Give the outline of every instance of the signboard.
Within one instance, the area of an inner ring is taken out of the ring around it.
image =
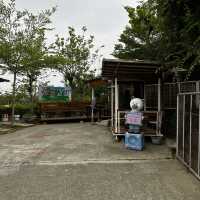
[[[126,119],[126,124],[138,125],[142,125],[142,113],[140,112],[129,112],[128,114],[127,112]]]
[[[71,99],[71,88],[69,87],[59,87],[48,86],[44,87],[40,87],[39,90],[39,99],[42,101],[70,101]]]

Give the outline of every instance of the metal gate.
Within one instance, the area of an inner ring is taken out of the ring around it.
[[[177,153],[177,157],[196,177],[200,179],[200,94],[199,92],[196,92],[192,93],[182,93],[178,94],[177,99]]]

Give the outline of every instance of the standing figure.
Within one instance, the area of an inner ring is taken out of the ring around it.
[[[129,131],[127,132],[132,133],[138,134],[139,132],[140,134],[140,128],[142,124],[142,120],[143,118],[141,110],[143,109],[143,103],[141,99],[139,98],[134,98],[134,96],[130,102],[130,106],[131,110],[128,114],[127,112],[126,119],[126,124],[130,125],[129,126]]]
[[[142,120],[143,118],[142,113],[141,111],[143,107],[143,103],[141,99],[137,98],[132,98],[131,102],[130,103],[131,111],[126,114],[126,124],[128,124],[129,128],[128,132],[125,135],[125,147],[131,149],[138,150],[142,150],[144,147],[144,137],[142,133],[140,133],[140,128],[142,125]]]

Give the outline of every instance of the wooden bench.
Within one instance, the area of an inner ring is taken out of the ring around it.
[[[66,117],[75,117],[80,116],[80,117],[84,116],[88,116],[88,108],[90,105],[90,103],[88,102],[66,102],[68,103],[62,102],[47,102],[43,103],[40,103],[40,110],[41,118],[52,118]]]
[[[144,111],[143,114],[144,119],[143,119],[142,123],[141,132],[144,133],[145,136],[157,136],[159,133],[158,121],[159,113],[156,111]],[[123,134],[128,131],[128,127],[129,126],[125,125],[125,118],[122,116],[124,116],[126,112],[120,111],[119,113],[120,121],[120,125],[118,129],[119,134]],[[115,132],[114,128],[113,130],[112,129],[113,133]]]

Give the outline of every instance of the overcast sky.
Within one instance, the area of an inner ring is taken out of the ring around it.
[[[101,52],[105,58],[109,58],[113,56],[109,55],[113,52],[114,45],[117,41],[121,33],[124,28],[128,23],[128,17],[126,11],[124,10],[124,6],[131,6],[135,7],[138,3],[138,0],[16,0],[16,4],[18,9],[27,9],[33,12],[38,12],[44,9],[50,8],[54,6],[58,6],[56,13],[52,17],[52,25],[55,29],[49,33],[48,33],[47,37],[49,42],[53,42],[55,34],[58,34],[64,36],[67,31],[67,26],[73,26],[77,31],[81,29],[82,26],[86,26],[88,29],[88,34],[91,34],[95,36],[95,43],[97,47],[105,45]],[[56,79],[51,77],[52,81],[52,84],[60,85],[60,78],[57,77]],[[4,87],[1,83],[0,87]]]

